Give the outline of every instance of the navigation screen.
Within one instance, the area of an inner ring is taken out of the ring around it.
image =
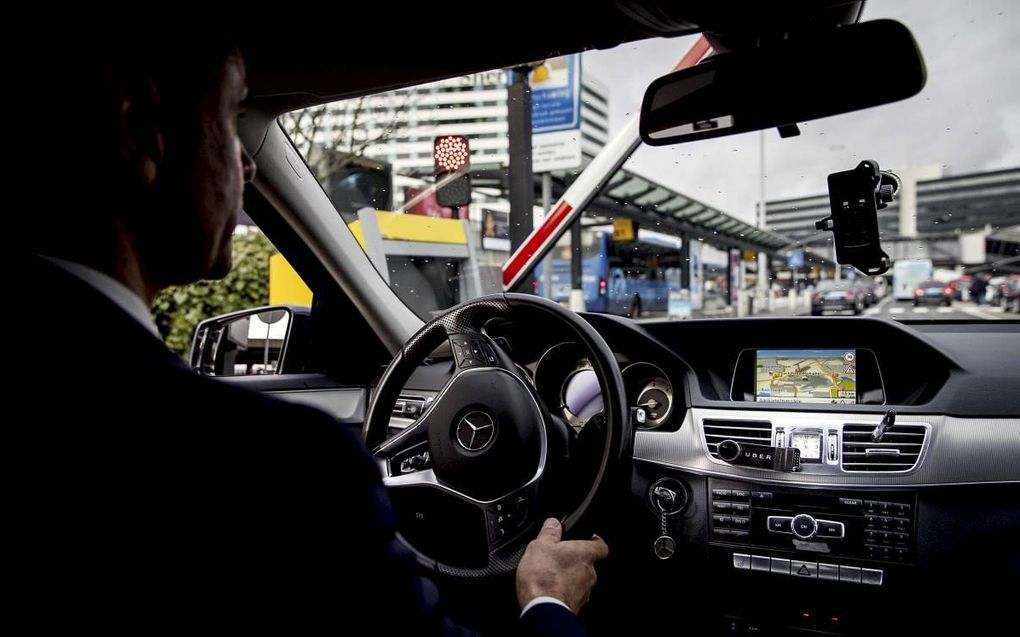
[[[853,404],[857,403],[856,378],[856,350],[757,350],[756,359],[755,400],[761,402],[811,403],[822,404]]]

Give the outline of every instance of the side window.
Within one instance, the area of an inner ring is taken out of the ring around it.
[[[159,332],[169,348],[186,360],[190,355],[196,329],[202,321],[234,312],[272,305],[284,305],[294,307],[300,313],[306,313],[312,302],[312,293],[299,276],[263,233],[245,215],[233,234],[233,265],[229,274],[221,280],[204,280],[185,286],[174,286],[163,291],[156,297],[151,310]],[[254,364],[238,365],[236,375],[275,373],[275,365]]]

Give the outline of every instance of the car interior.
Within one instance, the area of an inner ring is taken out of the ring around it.
[[[473,299],[423,321],[379,274],[278,120],[284,112],[587,50],[601,50],[644,40],[704,34],[715,50],[759,61],[760,69],[787,63],[787,99],[749,101],[738,85],[751,79],[722,58],[714,72],[733,83],[687,108],[644,110],[641,136],[649,143],[672,143],[670,121],[713,119],[712,100],[738,100],[741,131],[775,128],[902,98],[922,90],[924,68],[893,70],[870,97],[848,97],[827,110],[796,91],[835,95],[845,86],[865,86],[884,60],[897,69],[899,32],[871,31],[872,49],[841,41],[843,65],[870,51],[876,56],[852,74],[770,55],[767,44],[801,33],[816,43],[861,20],[864,2],[827,0],[782,3],[622,1],[570,6],[525,2],[495,16],[473,15],[467,22],[498,20],[500,29],[464,28],[438,5],[387,18],[385,38],[351,27],[343,41],[311,38],[300,47],[251,34],[243,40],[251,95],[240,133],[259,170],[245,192],[245,210],[313,291],[312,307],[289,318],[293,349],[283,373],[218,379],[323,409],[363,435],[381,470],[397,512],[400,533],[440,588],[455,619],[484,631],[508,625],[518,613],[513,594],[513,569],[544,517],[563,519],[568,537],[603,536],[612,550],[582,620],[590,634],[811,634],[839,635],[922,634],[957,624],[968,630],[1016,626],[1009,604],[1020,591],[1020,331],[1018,322],[896,322],[873,317],[788,317],[645,321],[573,310],[520,289]],[[852,365],[858,386],[832,384],[833,399],[853,395],[857,400],[806,402],[765,399],[755,383],[800,387]],[[456,50],[428,46],[428,35],[455,30]]]

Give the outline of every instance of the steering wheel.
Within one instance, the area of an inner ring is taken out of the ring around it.
[[[549,300],[531,295],[507,293],[482,297],[457,306],[428,323],[406,342],[382,375],[364,426],[365,441],[380,467],[397,515],[398,534],[424,565],[440,573],[468,578],[489,577],[513,572],[543,515],[561,518],[565,534],[577,533],[589,520],[593,503],[629,482],[632,436],[622,376],[612,352],[596,331],[578,315]],[[483,332],[486,322],[522,311],[566,326],[586,353],[597,376],[605,409],[594,429],[602,434],[601,455],[592,454],[593,479],[584,482],[567,504],[557,495],[565,482],[574,431],[547,410],[530,383],[506,353]],[[455,370],[450,380],[413,424],[387,441],[386,437],[393,409],[408,378],[436,348],[448,340],[454,353]]]

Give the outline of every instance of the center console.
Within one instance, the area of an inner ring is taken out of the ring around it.
[[[714,544],[735,545],[750,550],[755,548],[781,552],[781,559],[825,564],[821,574],[814,567],[787,574],[803,577],[817,577],[877,585],[882,585],[882,569],[891,564],[902,565],[911,563],[914,549],[914,517],[916,509],[915,497],[912,493],[896,492],[807,490],[802,488],[766,487],[725,480],[710,479],[711,539]],[[858,573],[862,567],[868,571],[867,581],[863,581]],[[752,561],[747,567],[762,571],[764,563],[759,560],[757,569]],[[848,567],[847,575],[837,575],[839,565]],[[744,568],[743,562],[732,567]]]
[[[870,605],[888,596],[881,591],[908,584],[914,567],[917,505],[915,493],[909,491],[835,490],[763,485],[709,477],[707,481],[708,508],[711,512],[709,527],[709,556],[712,570],[726,579],[727,601],[720,609],[725,621],[723,632],[747,632],[765,622],[781,632],[793,628],[812,634],[854,634],[874,628],[866,624],[876,616]],[[768,599],[788,599],[794,602],[777,609]]]

